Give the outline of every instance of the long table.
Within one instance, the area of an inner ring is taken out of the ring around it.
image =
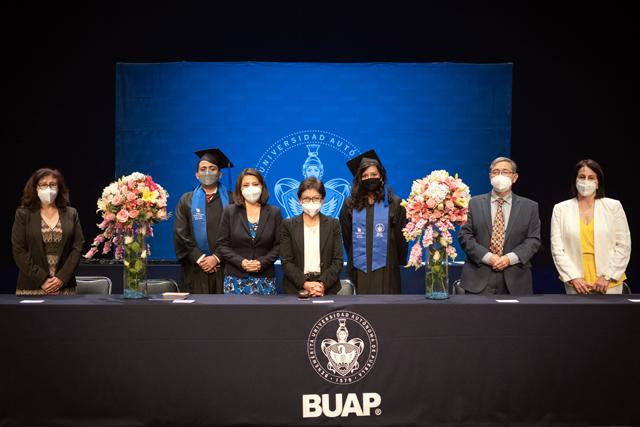
[[[0,425],[243,425],[360,425],[383,426],[531,424],[550,425],[639,425],[640,304],[629,301],[635,296],[590,296],[536,295],[517,298],[518,302],[497,302],[495,298],[472,295],[455,296],[443,301],[432,301],[416,295],[384,296],[336,296],[316,302],[283,295],[273,297],[253,296],[196,295],[192,304],[158,300],[123,300],[121,296],[46,297],[44,303],[23,303],[24,298],[0,294]]]

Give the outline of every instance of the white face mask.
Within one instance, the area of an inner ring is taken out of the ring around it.
[[[311,202],[307,203],[302,203],[301,205],[305,213],[311,217],[314,217],[319,213],[322,206],[322,203],[318,203]]]
[[[40,200],[43,204],[52,204],[55,200],[57,196],[57,189],[53,189],[48,187],[44,189],[39,189],[37,190],[38,196]]]
[[[261,196],[262,188],[258,186],[249,186],[251,187],[246,187],[242,188],[242,194],[246,201],[253,203],[257,202]]]
[[[501,193],[506,191],[510,189],[512,185],[512,179],[503,175],[495,175],[491,180],[491,184],[493,188],[496,192]]]
[[[576,182],[576,186],[577,190],[581,196],[585,197],[589,197],[590,196],[597,190],[597,186],[596,182],[588,180],[577,180]]]

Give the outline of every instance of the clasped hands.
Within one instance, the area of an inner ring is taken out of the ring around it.
[[[216,256],[212,255],[210,256],[205,256],[198,264],[202,270],[206,272],[207,273],[212,273],[217,271],[219,267],[219,260]]]
[[[500,256],[495,254],[491,254],[491,259],[489,264],[494,271],[503,271],[504,269],[510,265],[510,261],[508,257],[505,255]]]
[[[319,297],[324,296],[325,290],[324,284],[322,282],[314,281],[306,281],[303,286],[305,290],[307,290],[312,297]]]
[[[609,286],[609,282],[602,276],[597,278],[596,282],[592,284],[588,283],[585,279],[581,277],[570,280],[569,283],[575,288],[577,293],[582,294],[597,293],[606,294],[607,290]]]
[[[261,262],[257,260],[252,260],[244,259],[241,263],[242,268],[246,271],[252,273],[259,272],[261,268]]]
[[[41,288],[46,294],[51,295],[58,295],[61,287],[63,283],[62,280],[56,277],[48,277],[41,286]]]

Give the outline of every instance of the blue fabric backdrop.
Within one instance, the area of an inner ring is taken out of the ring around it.
[[[116,98],[116,177],[136,171],[149,174],[170,192],[169,208],[172,212],[182,193],[192,190],[196,184],[195,171],[197,160],[193,150],[220,147],[236,166],[223,177],[225,185],[244,167],[255,167],[264,173],[271,195],[270,202],[282,206],[284,216],[296,215],[300,210],[293,194],[298,183],[306,176],[318,174],[329,188],[324,212],[336,216],[353,180],[345,164],[348,159],[371,148],[376,150],[388,171],[388,181],[397,194],[406,199],[413,180],[424,176],[436,168],[460,174],[474,195],[489,191],[488,165],[494,157],[510,154],[512,64],[394,63],[186,63],[118,64]],[[152,259],[173,259],[172,220],[156,226],[152,246]]]

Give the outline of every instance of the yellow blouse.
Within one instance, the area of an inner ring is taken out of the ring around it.
[[[580,236],[582,256],[583,270],[584,278],[588,284],[593,284],[596,282],[597,278],[594,247],[594,219],[587,225],[581,218],[580,223]],[[609,288],[620,286],[626,278],[624,274],[618,282],[610,282]]]

